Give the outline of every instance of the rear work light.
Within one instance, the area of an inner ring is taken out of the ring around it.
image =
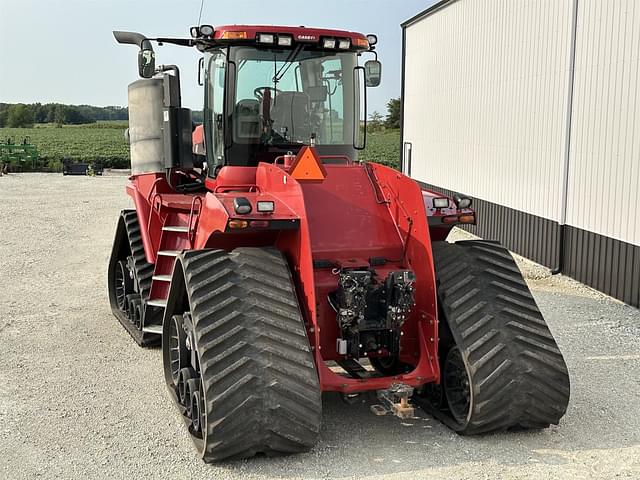
[[[241,31],[227,31],[222,34],[221,40],[222,39],[226,40],[241,39],[247,39],[247,32]]]
[[[434,208],[447,208],[449,205],[449,199],[445,197],[440,197],[442,198],[434,198],[433,200],[433,204]]]
[[[273,213],[275,209],[275,205],[273,201],[258,201],[257,204],[257,211],[261,213]]]
[[[324,39],[323,44],[323,48],[328,49],[335,49],[336,47],[336,40],[334,39]]]
[[[244,215],[250,213],[252,209],[251,203],[244,197],[236,197],[233,202],[234,206],[234,211],[238,214]]]
[[[279,46],[291,46],[293,43],[293,39],[291,36],[287,35],[278,35],[278,40],[277,42]]]
[[[275,36],[272,34],[259,33],[257,36],[257,42],[260,43],[269,44],[273,44],[275,41]]]
[[[458,208],[463,209],[469,208],[470,207],[472,203],[472,199],[468,197],[459,194],[455,194],[453,198],[454,201]]]
[[[341,39],[340,41],[339,39],[338,48],[341,49],[346,50],[350,48],[351,44],[350,40],[348,39]]]

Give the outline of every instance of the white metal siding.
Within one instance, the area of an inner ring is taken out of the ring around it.
[[[549,219],[558,220],[560,216],[569,75],[572,0],[458,0],[406,27],[406,43],[403,140],[412,143],[412,176],[419,180]]]
[[[579,0],[576,45],[576,61],[569,174],[567,224],[640,246],[640,215],[637,210],[640,203],[640,84],[639,68],[640,58],[640,2],[636,0],[603,1],[599,0]]]

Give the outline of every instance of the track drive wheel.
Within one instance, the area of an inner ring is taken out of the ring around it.
[[[270,248],[239,248],[230,253],[218,250],[208,250],[184,252],[178,256],[165,316],[163,339],[163,357],[166,383],[183,416],[195,445],[206,462],[249,457],[257,454],[276,455],[307,451],[316,443],[320,428],[322,406],[318,377],[288,266],[280,251]],[[180,369],[179,380],[175,382],[176,360],[181,366],[185,348],[190,366]],[[192,378],[184,373],[187,368],[193,369],[196,377]],[[184,274],[184,282],[174,280],[180,272]],[[185,334],[175,334],[180,328],[184,328]]]
[[[570,387],[567,367],[555,341],[530,291],[509,251],[495,242],[481,241],[464,241],[453,244],[434,242],[433,248],[440,313],[440,333],[439,352],[441,372],[440,387],[428,386],[415,399],[428,411],[459,433],[473,434],[512,429],[535,429],[557,424],[567,409]]]

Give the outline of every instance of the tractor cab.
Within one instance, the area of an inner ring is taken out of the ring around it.
[[[358,66],[358,58],[363,52],[372,51],[376,37],[330,30],[277,27],[232,27],[214,28],[213,37],[215,44],[204,50],[205,124],[205,142],[210,175],[215,175],[223,165],[256,166],[260,162],[271,163],[286,154],[296,154],[305,145],[315,146],[320,156],[327,162],[349,162],[357,160],[357,151],[365,146],[362,128],[366,85],[377,86],[380,82],[380,64],[375,60],[366,63],[367,68]],[[195,34],[202,38],[202,28]]]

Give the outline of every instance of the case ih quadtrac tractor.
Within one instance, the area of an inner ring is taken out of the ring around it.
[[[559,423],[569,400],[569,380],[565,362],[515,262],[505,248],[491,241],[444,242],[453,225],[476,223],[470,199],[459,195],[449,198],[422,188],[416,181],[390,168],[357,159],[365,139],[366,89],[380,84],[381,69],[374,48],[377,38],[352,32],[299,27],[202,25],[191,29],[191,39],[147,38],[137,33],[113,32],[118,42],[137,45],[140,79],[128,86],[132,175],[126,189],[136,208],[120,213],[109,269],[109,293],[113,313],[140,346],[161,343],[166,384],[198,450],[205,461],[300,452],[313,448],[322,424],[321,392],[338,392],[348,399],[361,392],[376,391],[384,409],[403,416],[420,406],[462,435],[512,429],[536,429]],[[151,41],[195,47],[204,54],[200,64],[204,94],[204,126],[192,124],[191,111],[181,106],[179,71],[174,65],[156,66]]]

